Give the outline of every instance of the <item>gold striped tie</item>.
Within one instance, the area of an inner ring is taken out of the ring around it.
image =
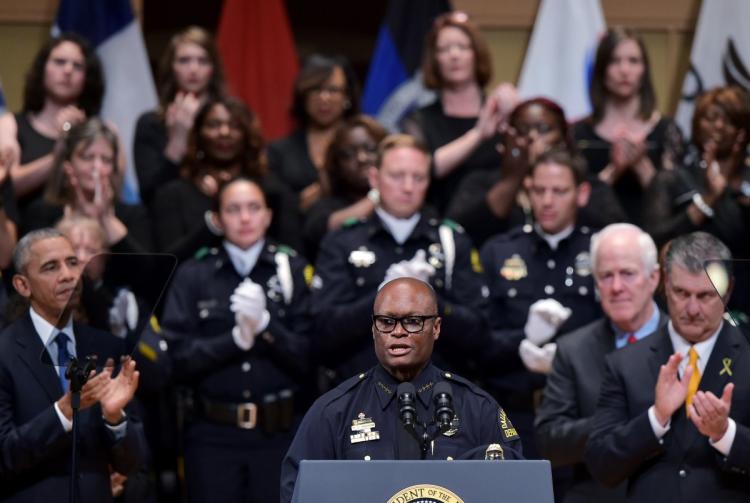
[[[697,364],[698,354],[694,347],[691,346],[688,353],[689,358],[688,365],[693,371],[688,386],[688,390],[686,400],[686,409],[689,416],[689,408],[692,403],[694,396],[698,389],[701,378],[700,371]]]

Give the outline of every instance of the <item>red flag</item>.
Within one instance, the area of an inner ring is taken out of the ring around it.
[[[289,112],[291,105],[293,83],[299,69],[297,54],[283,0],[225,0],[218,32],[218,44],[225,68],[230,88],[234,94],[242,99],[259,115],[265,139],[270,140],[286,135],[293,125]]]

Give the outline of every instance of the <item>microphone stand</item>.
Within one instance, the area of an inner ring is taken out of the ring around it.
[[[65,376],[70,382],[72,417],[72,437],[71,460],[71,470],[69,482],[69,503],[75,503],[76,499],[76,488],[78,476],[78,416],[80,408],[80,397],[81,391],[86,382],[91,371],[95,368],[96,362],[96,356],[87,356],[83,365],[75,358],[71,358],[66,369]]]

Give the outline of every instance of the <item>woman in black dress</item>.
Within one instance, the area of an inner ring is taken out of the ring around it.
[[[611,186],[631,222],[642,226],[647,216],[643,214],[643,193],[656,173],[663,169],[673,169],[678,165],[682,150],[682,139],[678,128],[672,119],[662,116],[657,110],[648,57],[642,38],[630,30],[617,27],[608,30],[598,47],[589,91],[593,110],[593,114],[574,125],[573,136],[579,151],[586,158],[590,172],[597,175],[599,180]]]

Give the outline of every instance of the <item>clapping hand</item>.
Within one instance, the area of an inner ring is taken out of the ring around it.
[[[669,357],[665,365],[661,365],[655,389],[655,396],[654,411],[657,421],[662,425],[666,425],[674,412],[678,410],[685,402],[687,395],[690,380],[693,370],[692,366],[687,365],[681,380],[678,374],[679,365],[683,358],[682,353],[675,353]]]
[[[564,306],[554,299],[550,298],[538,300],[530,306],[526,323],[524,329],[525,337],[533,344],[540,347],[551,340],[559,328],[572,315],[572,310]]]
[[[523,362],[527,369],[533,372],[546,375],[550,373],[552,369],[552,365],[557,347],[556,343],[548,343],[541,347],[538,347],[527,339],[523,339],[519,347],[519,354]]]
[[[114,367],[107,365],[99,375],[106,376],[105,385],[101,388],[99,400],[104,418],[109,423],[117,423],[123,418],[123,410],[127,404],[131,401],[137,389],[139,380],[139,373],[136,369],[136,362],[129,357],[125,357],[122,362],[121,368],[116,377],[110,378]]]
[[[266,296],[261,286],[254,282],[250,278],[246,278],[235,290],[230,297],[230,310],[235,313],[236,324],[232,334],[236,344],[243,350],[250,350],[254,344],[255,336],[266,328],[270,322],[270,314],[266,308]]]
[[[729,425],[729,414],[731,407],[732,396],[734,387],[734,383],[728,383],[724,388],[721,398],[715,396],[712,392],[697,391],[693,398],[692,403],[689,407],[689,417],[700,433],[710,438],[712,442],[716,442],[720,440],[726,432]]]

